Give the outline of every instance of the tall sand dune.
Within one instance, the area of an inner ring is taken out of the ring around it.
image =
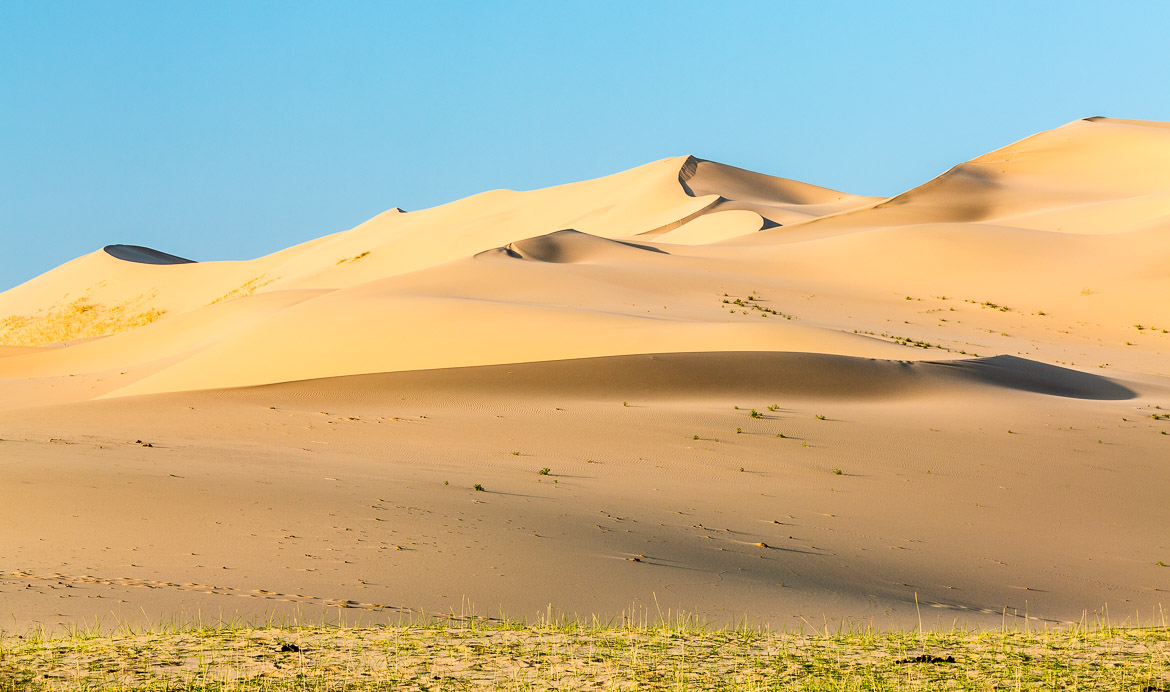
[[[494,190],[422,211],[389,210],[358,226],[247,261],[193,261],[148,248],[111,244],[0,294],[0,542],[3,613],[18,625],[224,615],[335,620],[338,607],[370,619],[464,608],[521,618],[548,611],[609,617],[629,607],[680,609],[718,621],[877,623],[926,626],[1077,621],[1092,612],[1156,612],[1170,588],[1165,491],[1170,471],[1170,124],[1088,117],[965,162],[889,200],[859,196],[688,156],[668,158],[603,178],[532,191]]]
[[[821,231],[923,223],[984,222],[1010,227],[1068,233],[1109,234],[1170,225],[1170,170],[1165,165],[1170,155],[1170,131],[1164,124],[1093,117],[1077,121],[1030,137],[957,166],[917,188],[861,208],[807,222]]]
[[[1158,201],[1170,186],[1165,170],[1169,130],[1156,124],[1089,118],[1037,135],[959,166],[923,186],[882,202],[690,157],[667,159],[602,179],[529,192],[494,191],[417,213],[393,209],[353,229],[246,262],[188,262],[167,254],[129,246],[108,246],[0,295],[0,334],[9,347],[69,343],[64,352],[29,353],[5,365],[8,373],[65,377],[150,366],[104,395],[239,385],[374,372],[611,355],[629,352],[772,349],[889,358],[910,347],[948,357],[1008,354],[1049,362],[1163,373],[1167,311],[1159,297],[1170,285],[1170,228]],[[221,320],[220,304],[251,301],[245,322]],[[930,314],[978,311],[977,318]],[[509,262],[517,258],[555,266],[539,267]],[[1066,216],[1084,225],[1048,223]]]

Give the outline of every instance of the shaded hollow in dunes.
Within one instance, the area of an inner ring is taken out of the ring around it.
[[[772,352],[706,352],[642,354],[335,377],[317,381],[323,389],[345,391],[348,396],[378,396],[378,392],[422,388],[435,391],[488,391],[518,395],[562,392],[599,399],[639,396],[670,398],[733,395],[777,395],[879,399],[951,391],[958,387],[992,387],[1087,400],[1124,400],[1137,396],[1130,388],[1101,376],[1009,356],[937,362],[899,361],[810,353]],[[306,383],[287,383],[235,389],[240,394],[294,388],[302,391]]]

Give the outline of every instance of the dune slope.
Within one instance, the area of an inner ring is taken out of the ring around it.
[[[240,385],[362,373],[662,351],[785,350],[896,358],[906,342],[951,356],[1010,354],[1047,362],[1161,373],[1169,315],[1159,296],[1170,286],[1170,209],[1157,200],[1170,199],[1170,129],[1149,123],[1092,118],[1039,134],[961,165],[924,185],[885,201],[860,197],[691,157],[667,159],[609,177],[530,192],[494,191],[416,213],[394,209],[352,229],[247,262],[196,262],[133,246],[109,246],[0,295],[0,338],[7,347],[70,343],[48,354],[29,353],[4,365],[6,373],[69,376],[141,370],[144,383],[124,382],[126,394]],[[247,326],[194,317],[226,303],[252,300]],[[204,324],[187,342],[169,337],[169,321]],[[82,342],[95,336],[135,345],[98,348]],[[125,351],[122,364],[94,354]]]
[[[553,609],[609,616],[632,604],[688,610],[728,622],[748,615],[783,624],[826,618],[905,625],[917,622],[916,599],[946,625],[955,620],[998,624],[1011,615],[1063,623],[1104,607],[1155,609],[1170,586],[1162,491],[1170,477],[1170,230],[1170,127],[1163,123],[1091,118],[1046,131],[965,163],[889,200],[858,196],[688,156],[664,159],[603,178],[532,191],[495,190],[418,212],[394,208],[356,227],[251,260],[196,262],[148,248],[111,244],[0,294],[0,549],[9,561],[0,589],[19,624],[212,612],[317,618],[341,606],[377,616],[476,606],[518,617]]]

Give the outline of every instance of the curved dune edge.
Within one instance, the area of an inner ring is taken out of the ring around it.
[[[885,198],[854,195],[811,184],[756,172],[688,155],[683,162],[678,178],[679,184],[688,195],[696,197],[715,197],[709,212],[746,211],[757,213],[764,221],[763,229],[803,222],[811,219],[869,206]]]
[[[658,248],[630,242],[604,238],[581,232],[574,229],[563,229],[551,233],[515,241],[502,247],[476,254],[474,257],[494,256],[502,254],[511,258],[555,264],[573,264],[587,262],[597,259],[610,260],[621,257],[626,253],[647,252],[661,254],[670,254]]]
[[[673,230],[654,237],[654,242],[680,245],[704,245],[754,233],[768,226],[766,220],[758,213],[748,210],[715,211],[704,215]]]
[[[1137,392],[1112,379],[1008,355],[957,361],[900,361],[814,353],[754,351],[635,354],[521,363],[350,375],[217,390],[248,396],[278,392],[306,397],[341,396],[358,400],[376,398],[401,390],[469,391],[531,396],[565,394],[589,398],[624,400],[632,397],[677,398],[742,395],[813,396],[821,398],[876,399],[955,393],[982,386],[1058,397],[1091,400],[1122,400],[1136,398]]]

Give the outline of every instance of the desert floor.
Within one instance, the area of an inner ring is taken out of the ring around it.
[[[1167,421],[1151,418],[1170,394],[1162,383],[1141,384],[1135,399],[1095,400],[1016,391],[976,381],[938,386],[858,398],[855,386],[829,393],[759,384],[759,373],[842,367],[826,357],[759,354],[752,358],[703,355],[641,356],[448,371],[360,376],[230,390],[156,395],[4,412],[2,484],[10,491],[0,512],[6,566],[0,581],[8,628],[72,623],[248,620],[383,622],[430,613],[472,613],[521,620],[551,612],[612,620],[624,613],[688,612],[718,623],[746,621],[787,627],[826,621],[911,627],[921,615],[930,625],[993,624],[1024,616],[1047,622],[1091,620],[1107,611],[1114,621],[1155,622],[1170,590],[1169,547]],[[670,383],[705,372],[707,386],[679,388]],[[856,373],[859,383],[905,374]]]

